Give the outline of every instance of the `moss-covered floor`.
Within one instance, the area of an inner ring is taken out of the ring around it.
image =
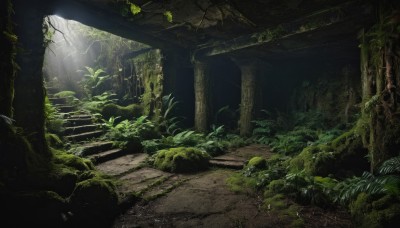
[[[325,210],[312,206],[301,206],[280,195],[264,200],[261,193],[244,186],[235,189],[236,183],[232,184],[231,177],[240,172],[232,169],[213,167],[205,171],[187,174],[174,174],[146,167],[142,156],[125,156],[99,165],[98,168],[115,176],[118,180],[118,189],[120,196],[127,198],[134,195],[138,201],[130,207],[114,221],[113,227],[305,227],[352,227],[350,217],[345,212]],[[225,156],[240,158],[247,160],[256,155],[268,158],[274,154],[265,146],[255,145],[250,145],[229,152]],[[134,162],[141,159],[142,163]]]

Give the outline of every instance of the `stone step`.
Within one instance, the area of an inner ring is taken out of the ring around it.
[[[157,183],[161,183],[170,178],[173,174],[168,173],[155,169],[146,167],[129,173],[118,178],[120,183],[117,187],[117,191],[119,195],[123,197],[129,195],[133,194],[137,195],[141,195],[154,187]]]
[[[70,135],[83,133],[88,132],[94,131],[94,130],[98,129],[99,126],[94,124],[90,125],[86,125],[78,126],[66,127],[64,133],[64,135]]]
[[[210,165],[213,166],[223,168],[236,169],[241,170],[239,169],[243,169],[245,162],[241,160],[232,160],[214,159],[210,159],[209,162]]]
[[[52,97],[54,98],[49,98],[49,101],[54,105],[65,105],[67,101],[66,100],[65,98],[60,98]]]
[[[65,119],[65,121],[68,117],[69,119],[71,115],[69,114],[71,113],[60,112],[58,114],[59,118]]]
[[[149,201],[153,200],[161,196],[162,196],[171,191],[175,188],[179,186],[183,183],[189,179],[190,178],[185,178],[181,175],[172,175],[161,180],[159,185],[154,185],[146,191],[145,191],[141,197],[146,200]]]
[[[150,168],[143,168],[132,172],[120,177],[118,182],[117,189],[117,194],[119,195],[120,203],[120,207],[122,211],[125,211],[132,207],[133,204],[141,199],[138,195],[142,195],[147,191],[151,189],[159,183],[163,183],[163,182],[168,179],[173,175],[162,171]]]
[[[50,95],[48,94],[52,95],[50,94],[55,94],[59,92],[59,89],[55,87],[46,87],[47,94]]]
[[[145,153],[136,153],[132,154],[127,154],[123,156],[103,163],[96,166],[96,168],[104,173],[109,174],[107,175],[118,176],[125,174],[123,173],[128,173],[141,167],[144,163],[148,157],[149,155]]]
[[[117,148],[118,149],[114,149],[98,153],[87,156],[94,164],[98,164],[114,159],[122,156],[126,154],[126,152],[121,149]]]
[[[105,151],[112,149],[113,145],[113,142],[109,141],[104,141],[102,142],[92,142],[84,144],[80,147],[82,148],[80,154],[82,156],[86,156],[95,154],[100,152]]]
[[[71,115],[70,118],[75,119],[85,119],[92,118],[92,116],[91,115],[81,114],[79,115]]]
[[[57,108],[59,112],[71,112],[75,110],[75,106],[63,105],[56,105],[55,107]]]
[[[65,125],[67,127],[76,126],[80,126],[93,124],[93,119],[89,118],[67,118],[66,121],[67,121]]]
[[[103,133],[103,131],[99,130],[97,131],[88,132],[84,133],[78,134],[73,135],[65,136],[66,139],[70,141],[73,141],[77,142],[82,141],[93,138],[101,136]]]

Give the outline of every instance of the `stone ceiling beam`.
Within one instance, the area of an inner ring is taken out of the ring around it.
[[[182,48],[149,34],[142,28],[127,20],[118,14],[109,9],[104,9],[91,4],[75,0],[58,0],[53,3],[50,13],[57,15],[70,20],[74,20],[91,27],[108,32],[121,37],[143,43],[152,46],[152,47],[167,50],[181,50]]]
[[[288,23],[284,23],[273,28],[269,28],[259,32],[238,37],[225,42],[211,43],[199,46],[199,48],[194,51],[192,57],[194,59],[201,59],[207,57],[230,53],[236,51],[258,46],[270,44],[283,39],[299,37],[316,32],[320,30],[325,30],[336,25],[355,20],[358,21],[364,21],[374,15],[372,5],[368,4],[363,1],[357,0],[334,7],[316,12],[310,15]],[[355,28],[350,28],[354,30]]]

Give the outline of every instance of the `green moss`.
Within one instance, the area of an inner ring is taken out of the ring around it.
[[[319,185],[326,189],[333,189],[337,184],[338,183],[337,180],[328,177],[314,176],[314,183]]]
[[[55,94],[54,93],[54,97],[60,98],[64,98],[71,97],[75,96],[77,94],[73,91],[62,91],[60,92],[59,92]]]
[[[240,173],[236,173],[234,174],[228,178],[227,177],[226,183],[230,189],[232,191],[236,193],[250,193],[254,191],[253,189],[257,186],[257,182],[256,178],[250,177],[246,177],[244,176]]]
[[[45,136],[47,142],[50,147],[54,147],[59,148],[63,146],[63,143],[61,139],[55,134],[50,133],[46,133]]]
[[[126,119],[133,119],[133,118],[141,116],[143,114],[143,110],[142,106],[136,104],[132,104],[125,107],[114,104],[107,104],[102,108],[101,113],[102,114],[104,118],[108,119],[113,116],[116,117],[121,117],[121,120]]]
[[[361,227],[391,227],[395,225],[399,221],[400,217],[400,203],[398,199],[392,196],[386,195],[376,199],[365,193],[360,193],[355,201],[350,204],[350,211],[356,224]]]
[[[346,143],[347,145],[349,141],[350,140],[355,137],[354,130],[351,130],[344,133],[332,141],[332,146],[337,149],[340,150],[340,148],[345,147],[346,147]]]
[[[171,148],[167,150],[161,150],[157,152],[154,156],[154,166],[159,169],[171,172],[192,172],[206,169],[208,166],[208,161],[210,157],[207,153],[195,148],[191,148],[179,147],[177,148]]]
[[[118,197],[115,191],[115,186],[112,181],[103,178],[97,175],[93,178],[82,181],[77,184],[75,189],[73,193],[69,198],[72,210],[75,215],[80,218],[85,218],[86,220],[90,220],[97,219],[101,221],[105,219],[109,219],[116,215],[118,211]]]
[[[264,201],[264,205],[267,210],[269,210],[273,211],[285,209],[288,207],[286,203],[285,204],[285,199],[286,199],[284,195],[280,194],[275,194],[274,196],[265,198]]]
[[[290,162],[290,168],[289,168],[291,172],[299,172],[303,170],[309,175],[327,175],[333,171],[334,157],[332,152],[324,151],[332,148],[322,145],[323,146],[316,145],[318,146],[311,146],[304,148],[302,152],[298,155],[293,158]]]
[[[252,158],[251,158],[248,163],[247,165],[250,166],[254,166],[252,167],[258,168],[260,169],[265,168],[267,167],[267,163],[266,159],[262,157],[257,156]]]
[[[57,150],[53,149],[52,151],[54,155],[54,163],[59,164],[63,164],[69,167],[76,169],[80,171],[84,171],[93,170],[94,166],[92,162],[88,159],[82,158],[72,154],[59,150]]]
[[[144,109],[144,115],[146,115],[153,119],[158,119],[161,113],[162,105],[163,86],[163,82],[164,78],[161,65],[161,53],[157,50],[155,50],[139,56],[134,60],[136,68],[142,76],[144,91],[142,97],[142,102]]]
[[[335,165],[337,169],[336,173],[341,176],[360,175],[365,171],[368,170],[370,165],[366,157],[368,154],[368,149],[364,147],[363,142],[361,135],[357,134],[356,128],[349,131],[344,133],[332,142],[332,147],[334,151]]]
[[[320,144],[309,146],[303,149],[301,153],[289,161],[289,168],[290,172],[299,172],[303,170],[309,175],[315,175],[326,176],[330,174],[334,174],[340,176],[347,176],[356,174],[360,174],[364,171],[368,169],[369,165],[365,158],[368,149],[364,148],[361,136],[355,133],[355,129],[351,130],[346,132],[334,139],[331,143],[325,144]]]
[[[264,198],[264,203],[263,208],[268,211],[275,212],[277,216],[278,216],[283,220],[287,221],[291,221],[290,226],[287,227],[304,227],[304,221],[297,215],[300,210],[300,208],[296,205],[288,203],[288,201],[285,196],[281,194],[277,194],[270,191],[266,191],[264,194],[265,200]]]
[[[268,188],[271,191],[276,193],[280,193],[283,192],[284,187],[285,183],[284,180],[280,179],[276,179],[278,180],[274,180],[269,183]]]

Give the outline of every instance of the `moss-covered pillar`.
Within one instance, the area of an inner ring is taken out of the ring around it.
[[[15,45],[17,38],[13,33],[11,17],[12,11],[13,11],[11,3],[9,0],[5,1],[0,1],[0,28],[1,32],[0,37],[0,42],[2,45],[2,50],[0,56],[0,115],[4,115],[12,118],[12,104],[14,92],[14,81],[16,69],[15,60],[15,56],[16,50]]]
[[[26,134],[36,153],[47,155],[48,151],[45,136],[45,128],[44,103],[45,93],[42,75],[42,69],[45,49],[44,45],[43,24],[44,13],[38,8],[42,5],[37,1],[31,1],[15,0],[15,31],[19,39],[18,45],[21,50],[17,56],[17,63],[20,68],[15,80],[14,116],[16,121],[16,125],[23,128],[24,134]]]
[[[210,105],[210,95],[209,91],[210,81],[210,68],[208,62],[198,61],[194,61],[194,81],[195,103],[195,121],[194,119],[195,126],[195,130],[201,132],[206,132],[208,128],[209,123]]]
[[[240,111],[239,128],[241,136],[250,136],[252,132],[253,127],[251,122],[254,117],[256,105],[257,83],[257,66],[254,62],[248,61],[243,62],[239,62],[238,64],[240,68],[241,72],[241,98]]]

